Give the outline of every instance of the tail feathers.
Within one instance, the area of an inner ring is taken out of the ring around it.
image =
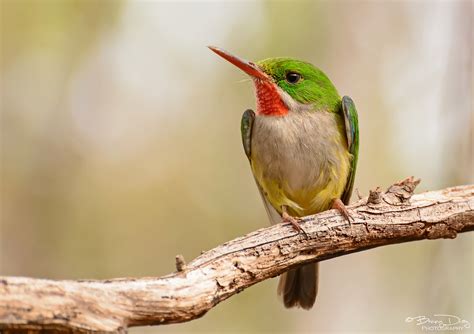
[[[318,263],[311,263],[288,271],[288,272],[281,275],[278,287],[278,294],[282,296],[285,307],[289,308],[294,307],[300,307],[307,310],[313,307],[318,291]]]

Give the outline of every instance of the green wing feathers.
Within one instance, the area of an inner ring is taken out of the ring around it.
[[[358,158],[359,144],[359,138],[358,117],[356,108],[354,103],[350,97],[344,96],[342,99],[342,108],[345,124],[346,135],[347,139],[348,149],[352,156],[351,166],[345,189],[341,197],[342,202],[347,205],[349,203],[353,188]]]
[[[252,129],[255,118],[255,114],[252,110],[248,109],[243,113],[241,121],[241,133],[244,150],[249,160],[250,160],[251,154],[251,143]]]

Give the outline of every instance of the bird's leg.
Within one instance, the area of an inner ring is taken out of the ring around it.
[[[282,218],[284,223],[290,223],[293,227],[296,230],[304,234],[307,239],[308,237],[308,236],[305,230],[301,227],[300,223],[303,221],[301,218],[292,216],[287,212],[287,208],[286,206],[282,206]]]
[[[342,201],[338,198],[336,199],[334,199],[332,203],[332,209],[334,209],[338,210],[345,219],[351,224],[354,219],[350,214],[348,210]]]

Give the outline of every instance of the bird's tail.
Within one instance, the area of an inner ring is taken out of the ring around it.
[[[307,310],[313,306],[318,292],[318,271],[319,263],[310,263],[291,270],[281,275],[278,287],[278,294],[282,296],[285,307],[289,308],[294,307],[300,307]]]

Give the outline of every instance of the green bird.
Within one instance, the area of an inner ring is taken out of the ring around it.
[[[273,224],[284,222],[292,224],[296,229],[303,231],[299,217],[313,214],[333,208],[337,209],[349,220],[350,216],[344,205],[349,203],[353,187],[358,157],[359,140],[357,111],[351,98],[347,96],[341,98],[333,84],[321,70],[309,63],[291,58],[268,58],[255,63],[244,60],[216,47],[208,47],[213,51],[245,72],[252,78],[255,86],[257,105],[255,114],[252,110],[246,110],[242,117],[241,126],[242,142],[268,215]],[[299,307],[309,310],[314,304],[318,289],[318,263],[310,263],[290,270],[281,276],[278,287],[278,294],[282,296],[285,307]]]

